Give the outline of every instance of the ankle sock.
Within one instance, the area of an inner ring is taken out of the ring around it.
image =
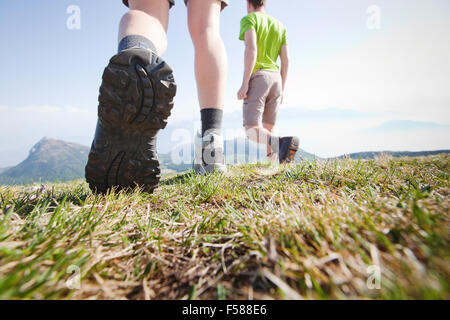
[[[211,130],[218,131],[218,133],[220,133],[222,126],[223,110],[217,109],[202,109],[201,112],[202,132],[202,136],[205,136],[205,132],[206,133]]]
[[[128,35],[123,38],[120,42],[118,46],[118,53],[120,53],[125,50],[135,48],[141,48],[149,50],[156,54],[157,53],[156,48],[152,41],[149,39],[143,36],[139,35]]]

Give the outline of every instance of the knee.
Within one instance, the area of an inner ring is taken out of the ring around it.
[[[197,27],[198,26],[194,26],[190,31],[191,36],[194,47],[198,48],[199,47],[208,47],[214,40],[219,39],[219,38],[218,34],[214,33],[216,32],[210,28],[206,29],[202,29]]]
[[[219,28],[211,24],[205,23],[199,23],[195,20],[189,20],[188,26],[192,41],[195,47],[202,47],[211,45],[211,44],[221,40]]]

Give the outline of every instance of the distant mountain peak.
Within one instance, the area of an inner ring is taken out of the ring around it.
[[[89,151],[88,147],[73,143],[55,139],[50,137],[44,137],[32,147],[27,158],[20,164],[5,171],[0,174],[0,184],[27,184],[35,182],[57,181],[66,181],[84,178],[84,169],[87,159]]]
[[[51,150],[53,148],[59,148],[68,145],[68,143],[64,141],[60,140],[57,140],[47,136],[45,137],[44,137],[40,140],[30,149],[29,156],[35,156],[37,153],[42,152],[47,152]]]
[[[54,142],[55,141],[66,142],[64,141],[55,139],[51,137],[46,136],[42,138],[38,143]]]

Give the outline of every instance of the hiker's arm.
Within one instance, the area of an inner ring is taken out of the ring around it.
[[[289,58],[288,47],[287,45],[283,45],[281,48],[280,52],[281,66],[281,72],[282,82],[283,94],[284,96],[284,91],[287,79],[289,66]]]
[[[241,100],[247,98],[247,95],[249,86],[249,82],[253,72],[256,63],[257,57],[257,38],[256,33],[254,29],[251,29],[245,32],[245,48],[244,69],[244,73],[243,80],[241,88],[238,92],[238,99]]]

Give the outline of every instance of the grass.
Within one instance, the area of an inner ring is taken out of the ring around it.
[[[164,179],[155,194],[146,194],[136,190],[130,193],[112,192],[105,196],[92,195],[84,181],[51,185],[44,188],[0,187],[0,299],[450,299],[449,231],[449,155],[418,158],[399,158],[380,157],[372,161],[338,160],[323,162],[306,162],[273,169],[267,165],[250,165],[231,168],[228,175],[197,176],[191,173]],[[373,288],[373,274],[378,269],[381,273],[380,289]]]

